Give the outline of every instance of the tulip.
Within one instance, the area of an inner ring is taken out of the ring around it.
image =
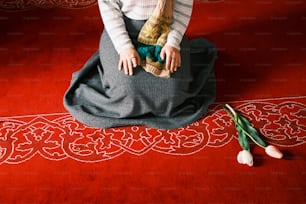
[[[267,145],[269,146],[265,147],[265,150],[266,154],[274,158],[281,159],[283,156],[282,152],[279,151],[276,147],[272,145]]]
[[[239,152],[237,156],[237,159],[238,163],[243,164],[247,164],[249,166],[253,166],[253,157],[251,153],[249,153],[251,152],[247,150],[243,150]]]

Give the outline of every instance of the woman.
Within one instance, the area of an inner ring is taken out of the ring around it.
[[[64,100],[65,107],[76,119],[90,126],[105,128],[134,125],[142,125],[164,129],[172,129],[187,125],[201,118],[215,98],[215,84],[213,66],[216,56],[216,48],[206,40],[200,39],[188,41],[184,35],[191,16],[193,4],[193,0],[99,0],[98,2],[105,29],[102,34],[98,52],[92,56],[80,71],[74,74],[71,84],[65,95]]]

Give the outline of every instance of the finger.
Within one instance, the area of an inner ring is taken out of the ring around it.
[[[179,53],[175,56],[177,56],[177,67],[180,67],[181,65],[181,57]]]
[[[127,59],[128,70],[128,74],[131,75],[133,74],[133,70],[132,59]]]
[[[178,65],[177,60],[174,64],[174,69],[173,67],[174,71],[177,71],[178,67]]]
[[[132,60],[132,64],[134,68],[137,67],[138,63],[137,65],[137,61],[136,57],[133,57]]]
[[[160,56],[163,61],[165,58],[165,50],[164,47],[161,51]]]
[[[137,61],[137,65],[139,65],[140,67],[141,63],[141,60],[139,55],[136,57]]]
[[[121,58],[119,61],[118,68],[120,71],[122,70],[123,62]]]
[[[176,71],[177,71],[179,67],[180,67],[178,63],[176,63],[175,70]]]
[[[171,68],[172,59],[170,53],[166,53],[166,69],[170,70]]]
[[[180,66],[180,64],[181,60],[179,55],[177,55],[177,58],[175,66],[175,71],[177,71],[177,70]]]
[[[171,72],[177,71],[176,70],[176,59],[173,57],[171,60]]]
[[[128,67],[127,60],[124,60],[123,63],[125,74],[128,75]]]
[[[181,57],[179,53],[178,62],[178,67],[181,67]]]
[[[129,75],[132,76],[133,74],[133,67],[129,67]]]
[[[177,60],[176,55],[177,54],[173,53],[171,55],[171,71],[174,72],[176,68],[176,66]]]

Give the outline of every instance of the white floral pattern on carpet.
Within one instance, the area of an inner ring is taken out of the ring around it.
[[[0,117],[0,163],[15,164],[21,163],[26,161],[37,155],[49,160],[63,160],[68,158],[82,162],[99,162],[115,158],[125,153],[129,153],[138,156],[143,155],[150,151],[173,155],[185,155],[194,154],[200,151],[204,148],[219,148],[238,138],[234,123],[223,109],[221,104],[215,104],[211,107],[207,116],[196,122],[186,127],[173,130],[161,130],[145,127],[136,126],[119,128],[103,129],[89,127],[80,123],[75,120],[67,113],[52,114],[12,117]],[[301,97],[298,101],[282,99],[274,100],[252,101],[229,103],[238,111],[247,117],[261,133],[264,140],[270,143],[278,146],[289,147],[305,144],[306,140],[306,97]]]

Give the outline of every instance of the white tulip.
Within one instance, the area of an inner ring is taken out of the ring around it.
[[[243,150],[239,152],[237,156],[237,159],[238,163],[243,164],[247,164],[249,166],[253,166],[253,158],[252,154],[248,151],[247,150]]]

